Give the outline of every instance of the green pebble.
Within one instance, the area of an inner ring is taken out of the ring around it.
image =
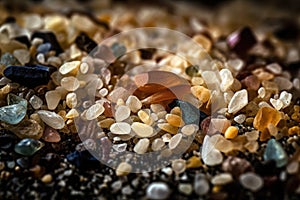
[[[26,138],[20,141],[20,142],[16,144],[14,149],[16,153],[26,156],[30,156],[37,152],[39,150],[44,146],[44,144],[38,140],[33,139],[29,138]]]
[[[288,157],[286,153],[280,143],[278,142],[274,139],[270,139],[268,142],[263,156],[265,161],[274,160],[276,163],[276,167],[280,168],[286,165],[288,161]]]

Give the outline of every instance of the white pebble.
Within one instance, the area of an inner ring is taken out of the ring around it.
[[[168,145],[170,149],[174,149],[178,146],[182,139],[182,134],[179,133],[175,135],[170,139],[170,141]]]
[[[142,138],[144,139],[140,139],[134,147],[133,151],[139,154],[143,154],[146,153],[150,143],[150,140],[146,138]]]
[[[87,120],[91,120],[95,119],[103,113],[105,109],[102,104],[97,103],[93,105],[87,109],[85,116]]]
[[[252,191],[255,192],[259,190],[263,187],[263,179],[259,176],[252,172],[246,172],[246,173],[241,175],[239,178],[239,180],[243,187]]]
[[[289,106],[291,102],[292,98],[292,94],[285,91],[282,91],[279,98],[282,102],[283,103],[283,107],[281,108],[285,108]]]
[[[149,125],[143,123],[137,122],[133,122],[131,126],[132,130],[140,137],[148,137],[152,136],[154,131],[153,132],[153,128]]]
[[[142,103],[141,102],[136,96],[130,95],[126,101],[126,105],[130,108],[131,111],[135,113],[139,111],[142,107]]]
[[[126,119],[130,116],[130,110],[128,106],[127,106],[122,105],[118,106],[115,113],[115,117],[116,121],[122,121]]]
[[[234,116],[234,121],[240,124],[241,124],[245,121],[246,117],[246,115],[242,114],[239,115],[235,117]]]
[[[244,107],[248,104],[248,94],[246,88],[235,93],[229,103],[228,108],[228,112],[231,113],[235,113],[242,109]]]
[[[130,125],[128,123],[122,122],[118,122],[113,124],[110,126],[110,131],[115,134],[122,135],[126,135],[130,133],[131,129]]]
[[[181,130],[181,132],[185,135],[189,136],[197,132],[195,131],[198,131],[199,127],[197,125],[193,124],[189,124],[184,126],[183,126]]]
[[[55,129],[61,129],[65,126],[64,119],[59,115],[54,112],[49,111],[45,110],[40,110],[37,112],[42,121],[44,122],[51,127]]]
[[[165,143],[161,138],[156,138],[152,143],[151,147],[153,151],[158,151],[162,149],[164,147]]]
[[[233,181],[232,175],[229,173],[223,173],[216,175],[211,179],[211,183],[214,185],[224,185],[229,183]]]
[[[260,98],[264,98],[266,94],[266,91],[264,87],[260,87],[258,90],[258,94]]]
[[[170,190],[167,184],[162,182],[154,182],[150,184],[149,185],[146,190],[146,195],[148,199],[158,200],[167,199],[170,195]]]
[[[276,110],[280,110],[283,106],[283,102],[279,99],[276,99],[270,98],[270,102],[272,105]]]
[[[282,67],[277,63],[270,63],[272,64],[268,64],[266,67],[266,69],[270,71],[271,72],[276,75],[280,75],[282,72]]]

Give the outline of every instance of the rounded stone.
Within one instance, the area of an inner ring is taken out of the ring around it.
[[[115,113],[115,117],[116,121],[122,121],[126,119],[130,116],[130,108],[127,106],[122,105],[118,106]]]
[[[148,199],[159,200],[163,199],[167,199],[169,197],[171,192],[167,184],[162,182],[153,182],[147,187],[146,191],[146,195]]]
[[[138,122],[133,122],[131,126],[132,130],[140,137],[149,137],[153,135],[153,128],[150,126],[149,125]]]
[[[142,138],[144,139],[140,139],[134,147],[133,151],[134,149],[134,153],[135,152],[139,154],[143,154],[147,152],[150,142],[150,140],[146,138]]]
[[[86,114],[86,116],[85,114],[87,120],[91,120],[95,119],[102,114],[105,110],[104,106],[101,104],[97,103],[93,105],[87,109]]]
[[[239,180],[243,187],[252,191],[255,192],[259,190],[263,187],[263,183],[264,183],[262,178],[256,174],[252,172],[248,172],[244,174],[242,174],[239,178]]]
[[[131,128],[129,124],[124,122],[118,122],[116,123],[115,123],[110,126],[110,130],[113,134],[124,135],[130,134],[131,130]]]

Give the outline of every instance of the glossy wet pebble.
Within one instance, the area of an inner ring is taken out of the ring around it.
[[[31,156],[32,155],[42,148],[44,145],[43,143],[37,140],[29,138],[27,138],[20,141],[20,142],[16,144],[14,149],[16,153],[27,156]]]

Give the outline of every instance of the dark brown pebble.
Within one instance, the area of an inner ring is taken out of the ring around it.
[[[234,157],[230,156],[224,161],[222,165],[222,169],[223,171],[231,173],[235,178],[237,178],[242,174],[246,172],[253,171],[254,171],[253,166],[252,168],[251,163],[244,159],[238,157]]]
[[[256,44],[257,40],[254,34],[250,28],[249,27],[245,27],[241,29],[234,32],[227,37],[227,43],[231,50],[235,52],[237,55],[241,56],[245,56],[245,55],[247,52],[249,50]]]

